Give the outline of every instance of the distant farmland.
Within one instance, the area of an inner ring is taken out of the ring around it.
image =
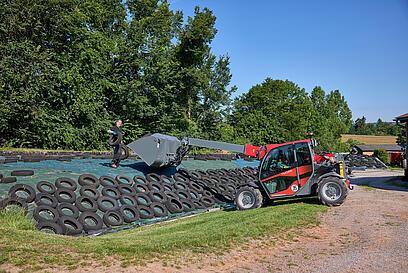
[[[348,134],[345,134],[341,135],[341,142],[345,142],[350,139],[357,141],[363,144],[396,144],[397,140],[397,136],[383,136],[363,135],[356,135]]]

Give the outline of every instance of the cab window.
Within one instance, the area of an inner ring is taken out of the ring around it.
[[[312,156],[309,147],[308,143],[298,143],[295,145],[296,149],[296,155],[299,168],[301,166],[313,165],[312,164]]]
[[[262,166],[261,179],[265,179],[265,178],[273,176],[286,171],[290,169],[295,167],[294,152],[294,146],[290,144],[276,148],[270,151],[267,155]]]

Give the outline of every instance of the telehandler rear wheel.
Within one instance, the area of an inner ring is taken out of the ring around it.
[[[263,197],[259,189],[252,187],[247,186],[239,189],[238,190],[235,197],[235,204],[238,210],[245,210],[249,209],[258,208],[262,206],[263,201]]]

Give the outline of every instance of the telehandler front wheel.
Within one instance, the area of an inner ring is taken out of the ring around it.
[[[235,204],[238,210],[245,210],[249,209],[258,208],[262,206],[263,201],[263,197],[259,189],[252,187],[247,186],[239,189],[236,194],[235,199]]]
[[[317,191],[318,197],[321,203],[328,206],[338,206],[342,204],[345,200],[347,196],[348,192],[347,188],[344,182],[340,179],[336,177],[326,177],[319,183]]]

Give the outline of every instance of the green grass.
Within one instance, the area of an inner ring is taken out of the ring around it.
[[[31,221],[22,213],[12,213],[5,211],[0,212],[0,264],[10,264],[23,269],[42,270],[52,266],[60,266],[70,269],[86,265],[93,261],[100,261],[100,265],[109,265],[113,260],[119,262],[124,266],[132,265],[139,265],[157,258],[171,261],[180,253],[192,257],[199,253],[220,253],[241,244],[245,244],[253,239],[265,238],[265,242],[272,242],[278,238],[293,239],[291,229],[297,229],[318,224],[319,214],[327,208],[312,202],[305,203],[299,202],[290,202],[285,204],[247,211],[218,211],[176,221],[138,228],[98,237],[71,237],[47,234],[35,230]]]
[[[389,166],[388,168],[391,170],[400,171],[402,171],[405,170],[401,167],[397,166]]]

